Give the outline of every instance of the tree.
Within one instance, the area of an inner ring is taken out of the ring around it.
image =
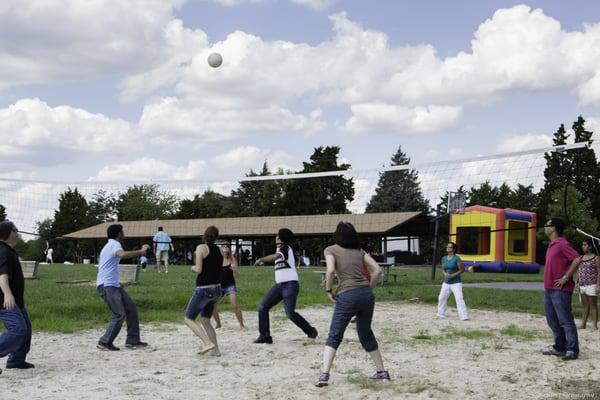
[[[597,162],[595,151],[591,148],[584,148],[575,150],[571,152],[572,167],[571,172],[572,173],[571,182],[580,193],[586,198],[590,200],[590,207],[588,211],[594,215],[600,214],[600,163]],[[584,142],[591,143],[593,132],[585,130],[585,121],[581,115],[572,125],[574,133],[574,139],[575,143],[580,143]]]
[[[92,199],[89,203],[89,223],[92,225],[114,220],[116,217],[116,200],[114,194],[109,194],[104,190],[100,190],[92,196]]]
[[[539,194],[535,193],[532,184],[525,186],[519,183],[516,188],[512,192],[509,197],[509,207],[515,209],[534,212],[537,212],[539,205]]]
[[[2,221],[6,220],[7,214],[6,216],[6,211],[5,207],[1,204],[0,205],[0,221]]]
[[[341,176],[329,176],[317,178],[305,178],[279,182],[283,185],[281,189],[282,197],[279,208],[279,212],[283,212],[287,215],[330,214],[349,213],[346,205],[354,199],[354,183],[352,179]],[[299,173],[309,173],[342,170],[350,169],[350,164],[338,164],[338,159],[340,148],[336,146],[316,147],[308,162],[303,162],[303,169]]]
[[[544,157],[546,160],[546,167],[544,171],[544,176],[545,180],[544,185],[540,193],[540,203],[537,216],[541,219],[547,219],[548,212],[547,208],[555,191],[560,188],[564,188],[567,184],[567,179],[570,179],[570,170],[571,164],[566,153],[553,152],[549,153],[545,153]],[[553,135],[553,146],[565,145],[569,136],[566,131],[562,123],[557,131]]]
[[[79,192],[77,188],[73,189],[69,188],[59,196],[59,203],[58,210],[55,210],[52,226],[52,237],[56,238],[64,235],[84,228],[89,226],[89,204],[83,195]]]
[[[180,201],[179,208],[175,218],[185,219],[196,218],[213,218],[230,216],[226,214],[227,207],[227,203],[231,201],[228,197],[210,190],[208,190],[201,195],[195,195],[193,199],[187,199]]]
[[[282,208],[281,200],[283,195],[282,188],[282,181],[270,180],[262,181],[242,181],[237,189],[232,192],[229,212],[230,216],[262,216],[285,215],[286,210]],[[272,175],[265,160],[261,172],[257,173],[252,170],[246,175],[247,177],[266,176]]]
[[[176,196],[166,192],[162,192],[157,184],[142,184],[129,187],[126,192],[119,196],[115,206],[117,215],[119,221],[143,220],[166,219],[170,218],[175,214],[178,202]]]
[[[499,192],[497,187],[491,185],[489,181],[486,181],[478,187],[473,187],[469,190],[468,195],[467,205],[470,206],[475,205],[479,205],[493,207],[497,207],[498,201],[498,194]]]
[[[367,205],[365,213],[385,212],[420,211],[428,214],[430,209],[429,203],[423,196],[418,180],[418,174],[416,170],[412,169],[407,169],[396,171],[387,171],[380,173],[377,187],[374,194]],[[397,151],[391,158],[391,166],[409,165],[410,159],[402,150],[400,145]]]

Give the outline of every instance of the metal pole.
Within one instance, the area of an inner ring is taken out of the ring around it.
[[[432,263],[431,280],[435,280],[436,265],[438,254],[437,256],[438,242],[439,231],[440,209],[440,204],[438,204],[436,208],[435,222],[434,235],[433,250]]]

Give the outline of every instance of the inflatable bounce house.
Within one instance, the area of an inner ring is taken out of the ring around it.
[[[464,213],[450,215],[450,241],[457,243],[457,253],[463,261],[466,268],[470,271],[524,273],[539,273],[540,265],[535,262],[536,242],[536,213],[511,209],[501,209],[477,205],[464,208]]]

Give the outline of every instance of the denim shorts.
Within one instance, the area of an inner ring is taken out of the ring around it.
[[[225,297],[224,296],[232,294],[237,294],[237,289],[235,284],[224,287],[222,285],[221,288],[221,296]]]
[[[198,287],[194,292],[186,308],[185,315],[187,318],[196,319],[199,314],[204,318],[209,318],[212,316],[215,305],[221,295],[221,285],[214,285],[216,286],[204,287]]]

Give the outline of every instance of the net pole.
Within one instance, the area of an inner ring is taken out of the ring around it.
[[[435,280],[436,266],[436,262],[438,255],[437,256],[438,245],[439,229],[440,211],[441,203],[436,206],[435,224],[434,233],[433,249],[432,256],[432,262],[431,281]]]

